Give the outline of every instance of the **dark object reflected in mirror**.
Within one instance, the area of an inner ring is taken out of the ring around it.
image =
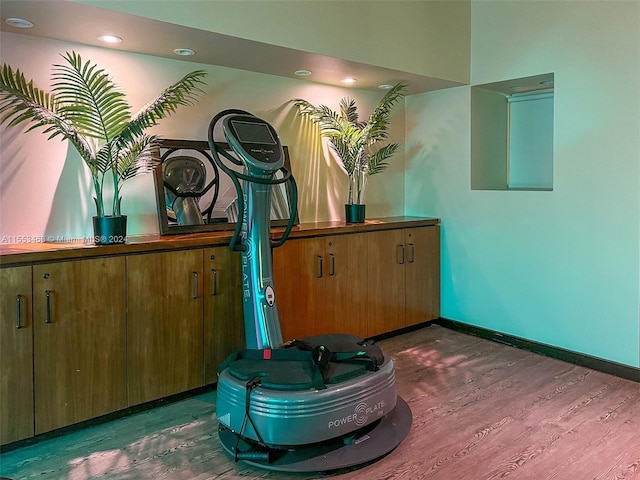
[[[228,175],[218,169],[213,159],[207,141],[200,141],[163,139],[159,141],[159,152],[160,162],[154,170],[154,178],[160,235],[229,230],[234,230],[238,217],[236,189]],[[272,186],[271,203],[271,226],[286,226],[291,213],[290,203],[291,193],[288,182]],[[287,146],[283,146],[285,157],[285,167],[290,170],[290,160]],[[216,142],[221,148],[234,154],[227,143]],[[298,223],[297,211],[294,211],[295,223]],[[279,172],[276,177],[283,175]]]

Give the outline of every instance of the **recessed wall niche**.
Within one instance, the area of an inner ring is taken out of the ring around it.
[[[533,76],[474,86],[471,87],[471,189],[476,190],[553,190],[553,122],[554,100],[554,73]]]

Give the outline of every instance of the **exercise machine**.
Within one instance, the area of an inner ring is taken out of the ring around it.
[[[233,109],[221,112],[213,118],[209,126],[208,139],[212,155],[219,168],[230,176],[238,193],[239,220],[230,243],[230,249],[242,252],[242,281],[246,349],[235,352],[219,367],[216,412],[219,423],[219,436],[224,449],[236,460],[269,469],[294,472],[327,471],[350,468],[379,459],[397,447],[409,432],[412,419],[410,408],[397,394],[394,365],[373,341],[344,334],[333,334],[283,341],[278,315],[276,293],[273,283],[271,249],[284,244],[292,228],[297,207],[297,190],[294,178],[284,166],[284,154],[277,132],[270,124],[246,111]],[[290,220],[281,237],[273,241],[269,229],[270,190],[273,185],[287,182],[291,197]],[[222,149],[214,137],[220,129],[232,152]],[[234,170],[230,164],[243,167],[241,172]]]

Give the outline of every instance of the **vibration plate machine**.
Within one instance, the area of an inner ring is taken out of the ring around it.
[[[216,412],[219,423],[219,437],[224,448],[235,460],[272,470],[299,472],[329,471],[356,467],[379,459],[397,447],[410,431],[412,416],[409,406],[397,395],[394,365],[372,341],[345,334],[324,335],[283,342],[278,315],[273,281],[271,248],[282,245],[293,227],[297,200],[297,189],[291,173],[285,169],[283,149],[277,134],[270,124],[243,110],[226,110],[213,117],[209,127],[208,138],[213,157],[218,166],[231,177],[238,193],[239,221],[231,239],[230,248],[242,252],[242,282],[246,349],[235,352],[225,360],[219,369]],[[286,182],[291,196],[292,214],[281,238],[273,241],[270,233],[270,187]],[[221,129],[235,156],[214,141],[214,131]]]

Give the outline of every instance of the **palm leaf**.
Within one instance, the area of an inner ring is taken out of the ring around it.
[[[355,125],[359,125],[357,106],[355,100],[351,99],[347,97],[343,97],[340,102],[340,107],[341,117],[348,122]]]
[[[189,106],[194,104],[197,100],[198,96],[202,91],[198,86],[204,84],[203,78],[207,75],[202,69],[191,72],[175,83],[164,90],[161,94],[135,114],[121,134],[123,138],[130,140],[143,133],[145,129],[156,125],[158,121],[173,114],[180,105]]]
[[[122,93],[104,70],[88,61],[83,64],[81,56],[73,52],[62,56],[70,65],[54,65],[54,72],[52,78],[54,82],[52,89],[61,105],[60,110],[61,114],[85,136],[101,139],[108,142],[120,133],[131,117],[130,107]]]
[[[338,114],[325,105],[314,106],[305,100],[301,99],[295,99],[294,104],[298,109],[301,115],[309,118],[312,122],[318,126],[322,134],[329,137],[335,134],[341,133],[344,129],[344,123]]]
[[[52,93],[47,93],[34,86],[32,81],[27,82],[21,72],[4,64],[0,69],[0,122],[7,123],[11,126],[29,122],[33,124],[28,130],[43,126],[50,139],[59,136],[68,139],[76,148],[90,170],[96,194],[94,198],[98,216],[104,216],[103,199],[103,185],[106,174],[111,173],[114,190],[113,215],[120,215],[120,186],[127,179],[153,168],[157,162],[155,137],[143,134],[146,128],[156,125],[159,120],[173,113],[181,105],[192,105],[196,100],[206,72],[199,70],[190,73],[166,89],[132,118],[129,105],[124,95],[105,71],[89,61],[83,62],[81,56],[74,52],[67,52],[63,57],[67,64],[54,64]]]
[[[392,107],[402,98],[403,98],[406,92],[407,84],[400,82],[387,91],[387,92],[376,106],[369,119],[369,123],[374,123],[380,118],[388,118],[390,115]]]
[[[356,162],[356,155],[353,154],[348,143],[344,141],[345,140],[340,138],[336,138],[329,141],[330,148],[333,150],[341,161],[348,175],[351,176],[355,168]]]
[[[351,124],[343,124],[344,129],[342,133],[330,137],[330,144],[342,162],[348,174],[351,175],[357,169],[361,159],[360,158],[364,151],[367,145],[367,139],[365,130],[360,130],[355,126]]]
[[[160,160],[157,154],[157,136],[153,135],[143,135],[134,142],[119,150],[118,160],[116,167],[120,183],[141,173],[152,171],[156,167]]]
[[[57,104],[54,96],[41,90],[34,86],[32,81],[27,82],[23,73],[19,70],[13,71],[9,65],[4,64],[0,70],[0,112],[3,116],[0,121],[7,122],[10,127],[29,120],[37,124],[33,128],[51,123],[57,116]]]
[[[389,165],[387,160],[396,153],[399,148],[399,144],[393,143],[380,148],[373,154],[369,156],[368,161],[367,170],[366,168],[367,174],[372,175],[380,173],[386,169]]]
[[[404,96],[407,84],[401,82],[392,87],[379,102],[366,122],[359,119],[355,100],[345,97],[340,100],[340,112],[336,113],[328,107],[324,105],[315,106],[304,99],[295,99],[294,104],[298,109],[301,116],[309,118],[319,127],[321,134],[329,140],[330,147],[340,160],[351,180],[357,178],[356,182],[350,181],[348,200],[351,204],[355,196],[356,201],[362,201],[362,191],[363,185],[360,175],[373,175],[384,171],[388,166],[388,159],[398,151],[399,145],[394,143],[384,146],[373,153],[369,153],[376,143],[388,137],[388,129],[392,107]]]
[[[114,163],[114,158],[117,158],[117,151],[114,139],[110,142],[104,143],[97,152],[95,162],[95,170],[103,175],[110,170],[111,167]]]
[[[370,138],[372,144],[378,141],[388,138],[388,129],[392,107],[403,97],[406,91],[407,84],[401,82],[390,88],[380,101],[370,116],[368,122],[370,126]]]
[[[92,159],[94,154],[88,142],[79,133],[72,123],[65,118],[64,113],[60,111],[59,102],[55,95],[46,92],[34,86],[32,81],[27,82],[23,73],[19,70],[14,71],[9,65],[4,64],[0,70],[0,105],[1,123],[7,122],[10,127],[26,122],[30,122],[34,124],[26,131],[30,131],[38,127],[46,127],[43,133],[51,133],[49,140],[59,135],[71,141],[85,161]]]

